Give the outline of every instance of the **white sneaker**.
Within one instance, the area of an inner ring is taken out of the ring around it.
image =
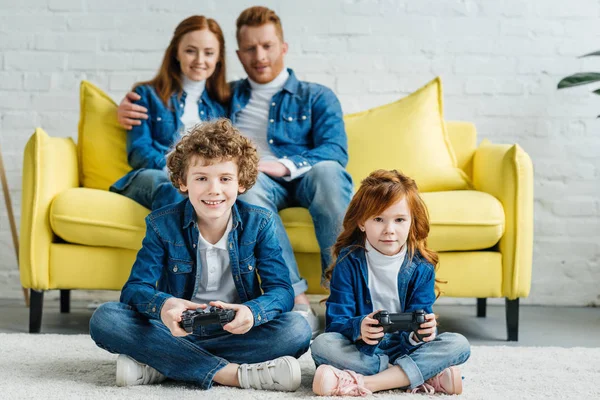
[[[299,388],[301,381],[301,369],[298,360],[290,356],[285,356],[261,363],[240,365],[238,369],[238,379],[241,387],[245,389],[251,388],[261,390],[290,391],[295,391]]]
[[[167,378],[155,369],[145,364],[139,363],[132,358],[124,354],[120,354],[117,359],[116,378],[116,382],[117,386],[126,386],[152,384],[156,384],[164,381]]]
[[[307,321],[310,327],[312,333],[311,338],[312,340],[318,335],[319,331],[319,320],[313,309],[307,304],[294,304],[292,311],[297,313],[303,316]]]

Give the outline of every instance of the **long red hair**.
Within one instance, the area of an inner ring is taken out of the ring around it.
[[[134,89],[139,86],[147,84],[154,87],[165,106],[170,107],[169,99],[173,93],[177,93],[181,96],[183,88],[180,65],[177,59],[177,52],[179,44],[183,36],[190,32],[207,29],[215,35],[219,43],[219,58],[214,73],[206,80],[206,89],[211,98],[224,105],[228,103],[231,95],[229,86],[226,81],[225,46],[225,41],[221,28],[215,20],[201,16],[191,16],[182,21],[176,28],[169,45],[165,51],[160,69],[155,77],[149,81],[139,82],[134,85]]]
[[[407,255],[410,261],[417,252],[434,267],[437,272],[439,260],[437,253],[427,248],[427,238],[430,230],[428,210],[419,194],[415,181],[409,177],[395,170],[376,170],[361,182],[361,186],[350,202],[343,221],[343,230],[332,247],[333,261],[325,273],[326,280],[330,281],[338,258],[342,250],[346,248],[351,248],[349,253],[359,248],[364,249],[364,244],[366,240],[366,233],[360,230],[359,226],[364,224],[367,220],[380,214],[397,202],[406,197],[412,220],[407,240]],[[435,289],[439,298],[441,292],[437,284],[445,282],[436,279]]]

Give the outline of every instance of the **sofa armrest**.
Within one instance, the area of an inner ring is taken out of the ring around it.
[[[57,194],[67,189],[79,186],[77,154],[76,146],[72,138],[51,138],[41,128],[37,128],[27,143],[24,150],[20,233],[21,242],[19,252],[19,263],[21,283],[23,287],[44,290],[49,288],[49,260],[50,244],[56,239],[49,222],[50,205]]]
[[[503,204],[505,215],[505,231],[499,243],[499,249],[502,254],[503,272],[503,294],[510,299],[529,296],[531,284],[532,259],[533,245],[533,166],[529,156],[519,145],[509,145],[493,144],[485,139],[475,152],[473,163],[473,181],[475,189],[493,195]]]

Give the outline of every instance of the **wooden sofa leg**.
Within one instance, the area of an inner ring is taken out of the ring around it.
[[[44,292],[31,289],[30,294],[30,307],[29,330],[30,333],[40,333],[41,328],[43,305],[43,298]]]
[[[519,298],[512,300],[506,299],[505,303],[506,311],[506,319],[507,325],[508,341],[518,341],[519,319]]]
[[[477,298],[477,317],[486,317],[486,312],[487,298]]]
[[[60,309],[61,313],[69,313],[70,311],[70,290],[60,290]]]

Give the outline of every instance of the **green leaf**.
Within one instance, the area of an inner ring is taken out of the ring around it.
[[[600,56],[600,51],[596,51],[591,53],[590,53],[580,56],[579,58],[591,56]]]
[[[600,73],[596,72],[583,72],[574,74],[562,79],[558,84],[557,88],[559,89],[572,87],[586,84],[594,82],[600,81]]]

